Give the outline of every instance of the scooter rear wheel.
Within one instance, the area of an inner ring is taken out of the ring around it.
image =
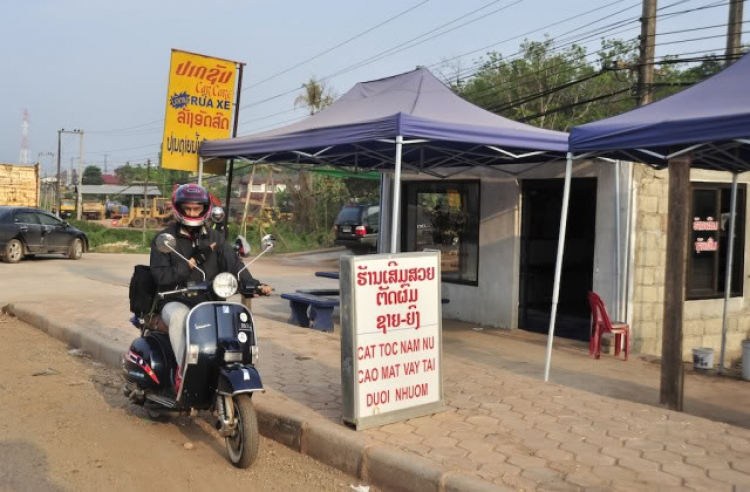
[[[165,412],[161,412],[157,410],[147,409],[147,413],[149,418],[153,421],[163,423],[169,421],[169,414]]]
[[[249,468],[257,459],[259,443],[259,437],[257,415],[250,395],[246,394],[241,394],[233,398],[235,412],[237,419],[237,430],[234,436],[226,438],[226,445],[229,458],[231,463],[238,468]]]

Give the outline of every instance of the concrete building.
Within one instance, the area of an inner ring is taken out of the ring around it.
[[[398,241],[403,252],[439,248],[443,254],[443,293],[451,302],[443,307],[444,316],[489,327],[547,332],[552,293],[563,186],[564,164],[506,166],[508,173],[486,170],[474,170],[456,174],[445,180],[414,174],[403,175],[401,233]],[[639,164],[622,163],[617,184],[614,163],[597,160],[578,162],[574,165],[556,335],[588,341],[590,326],[590,311],[586,294],[591,289],[605,300],[611,319],[624,319],[631,325],[633,352],[660,356],[666,246],[667,173]],[[694,229],[691,238],[684,331],[684,357],[689,360],[694,346],[720,349],[731,174],[696,170],[692,171]],[[740,184],[734,277],[727,348],[730,356],[740,351],[740,341],[750,335],[750,319],[744,296],[750,286],[743,270],[747,260],[745,244],[747,213],[745,190],[748,176]]]

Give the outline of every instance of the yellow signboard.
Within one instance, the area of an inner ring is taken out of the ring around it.
[[[235,91],[236,62],[176,50],[172,50],[162,148],[162,168],[196,172],[198,168],[198,157],[199,141],[230,138],[232,129],[232,109]],[[224,160],[204,168],[205,172],[224,173]]]

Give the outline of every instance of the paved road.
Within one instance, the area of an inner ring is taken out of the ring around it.
[[[131,337],[127,313],[115,310],[103,319],[92,310],[92,316],[86,316],[85,306],[90,302],[102,303],[102,299],[112,299],[112,304],[120,306],[127,300],[127,288],[134,265],[148,262],[147,255],[123,254],[87,254],[80,262],[51,257],[24,261],[16,265],[0,263],[0,306],[11,302],[51,300],[62,301],[69,309],[72,302],[77,319],[95,323],[117,324],[126,330],[126,339]],[[556,339],[551,380],[566,386],[628,401],[657,405],[659,400],[660,366],[633,356],[626,364],[607,355],[597,362],[588,357],[586,348],[564,339]],[[475,361],[520,375],[541,378],[543,373],[545,337],[521,330],[513,331],[486,329],[477,332],[475,324],[444,320],[444,351],[468,361]],[[335,288],[338,284],[333,280],[315,277],[315,271],[337,269],[340,256],[349,252],[337,252],[291,257],[263,257],[250,268],[255,277],[274,285],[277,295],[254,302],[253,313],[277,321],[286,321],[289,317],[288,303],[277,296],[283,292],[292,292],[299,288]],[[685,385],[685,411],[691,414],[743,427],[750,428],[750,393],[742,381],[688,374]]]
[[[148,255],[136,254],[85,254],[82,260],[74,261],[51,255],[41,256],[15,264],[0,263],[0,277],[10,281],[0,281],[0,306],[11,302],[49,300],[68,300],[85,303],[88,298],[105,294],[127,299],[127,289],[135,264],[148,264]],[[338,270],[338,257],[347,252],[333,252],[324,254],[299,257],[262,258],[252,265],[251,272],[257,279],[272,284],[277,293],[292,292],[298,288],[324,288],[336,285],[335,281],[315,277],[314,272],[321,270]],[[287,302],[277,296],[258,304],[258,314],[281,320],[288,318]]]
[[[709,491],[750,487],[750,471],[747,467],[750,435],[747,430],[658,409],[658,367],[634,357],[626,363],[607,356],[596,362],[586,356],[586,349],[571,343],[556,343],[552,380],[563,386],[543,384],[540,379],[545,340],[532,334],[494,330],[474,331],[475,326],[454,322],[445,322],[444,335],[446,412],[366,432],[371,438],[436,461],[448,469],[474,475],[499,485],[530,490],[578,490],[590,487],[659,490],[663,484]],[[261,350],[260,370],[268,387],[301,404],[302,410],[338,421],[340,414],[340,354],[337,335],[325,335],[268,319],[258,319]],[[80,326],[120,347],[132,340],[132,329],[122,325],[127,316],[126,288],[110,281],[130,269],[136,259],[116,256],[92,256],[81,262],[48,263],[45,270],[58,272],[53,284],[39,289],[78,289],[87,294],[78,301],[52,301],[33,306],[39,315]],[[749,405],[745,382],[688,375],[686,379],[686,413],[747,426]],[[298,262],[270,258],[259,263],[253,273],[277,286],[309,286],[315,270],[332,268],[332,264],[303,265]],[[28,277],[45,271],[37,261],[0,269],[3,280],[28,282]],[[0,301],[26,295],[7,288],[0,292]],[[97,272],[98,280],[92,279],[91,267],[97,262],[113,272]],[[253,304],[256,313],[268,303],[276,303],[275,299],[264,299]],[[114,294],[111,306],[105,299]],[[278,314],[287,313],[283,304]]]
[[[85,491],[150,489],[166,491],[199,490],[348,491],[354,479],[262,437],[260,458],[250,470],[235,470],[226,459],[223,443],[203,420],[178,417],[167,423],[157,423],[150,420],[142,409],[129,405],[120,392],[121,385],[118,373],[88,358],[71,355],[65,345],[14,319],[0,316],[0,390],[3,399],[0,408],[0,491]]]

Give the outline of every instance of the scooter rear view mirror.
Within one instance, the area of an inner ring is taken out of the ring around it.
[[[268,250],[272,249],[275,245],[275,239],[273,235],[271,234],[266,234],[261,240],[261,245],[263,250]]]
[[[235,249],[241,257],[246,258],[250,256],[251,252],[251,247],[247,240],[241,235],[236,238],[235,243]]]
[[[176,240],[174,236],[170,234],[166,233],[161,233],[156,239],[156,243],[158,251],[162,253],[168,253],[173,252],[176,245]]]

